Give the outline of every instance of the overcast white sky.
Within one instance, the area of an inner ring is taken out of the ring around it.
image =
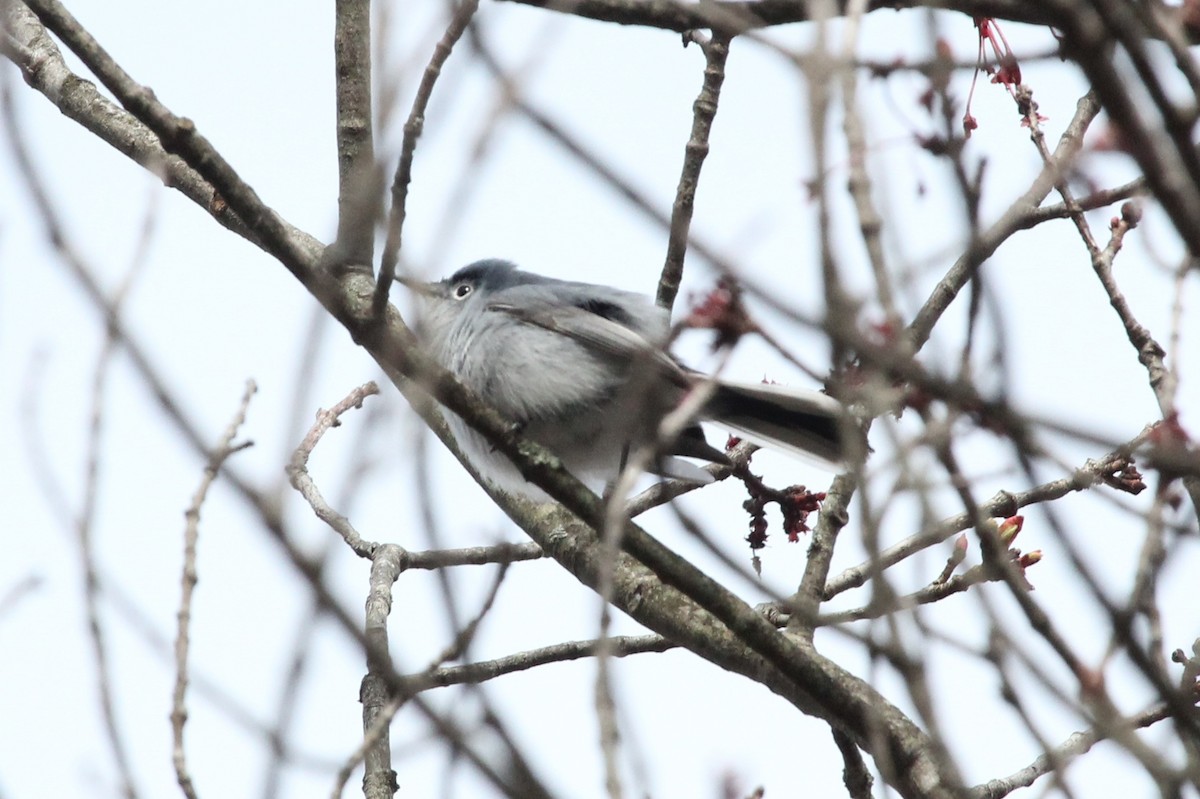
[[[5,510],[0,596],[30,576],[41,582],[0,620],[0,796],[116,795],[118,785],[100,727],[76,542],[64,520],[80,508],[93,371],[103,338],[103,324],[51,249],[2,139],[0,154],[0,412],[8,421],[0,499]],[[126,308],[126,321],[182,403],[215,443],[250,377],[260,385],[242,436],[256,441],[233,465],[263,487],[276,485],[299,434],[290,420],[299,401],[304,422],[378,372],[342,331],[326,326],[306,394],[297,399],[297,360],[316,305],[284,269],[59,113],[2,64],[27,139],[75,246],[111,291],[122,282],[149,228],[149,246]],[[68,4],[111,54],[173,110],[189,117],[282,217],[328,242],[336,223],[331,4],[313,2]],[[496,121],[479,163],[470,154],[493,114],[498,91],[464,46],[448,63],[417,154],[403,260],[416,271],[439,277],[478,257],[506,256],[535,271],[653,292],[667,237],[528,123],[512,115]],[[486,37],[514,71],[527,65],[527,96],[669,212],[703,66],[702,54],[668,33],[582,21],[514,5],[486,3],[480,14]],[[841,795],[841,764],[827,730],[759,686],[679,652],[632,657],[615,665],[633,795],[716,797],[725,774],[772,797]],[[784,301],[810,314],[820,311],[815,209],[802,185],[814,173],[803,84],[778,55],[745,40],[734,45],[692,229]],[[985,388],[1006,387],[1018,406],[1123,441],[1159,416],[1147,379],[1065,221],[1007,243],[985,271],[1005,318],[1006,373],[981,371]],[[94,536],[101,578],[137,606],[158,635],[173,636],[184,513],[202,470],[123,357],[117,357],[106,388],[102,464]],[[222,686],[254,719],[270,724],[295,636],[309,625],[309,597],[274,545],[220,482],[203,511],[193,653],[195,675]],[[934,129],[916,101],[922,81],[897,77],[860,87],[889,254],[911,313],[962,248],[967,233],[946,165],[914,146],[911,133]],[[365,536],[422,550],[431,544],[419,515],[412,454],[419,423],[389,387],[367,403],[389,415],[365,443],[356,434],[366,415],[352,413],[313,458],[314,475],[331,501],[358,490],[346,512]],[[488,688],[543,778],[564,797],[604,795],[593,701],[594,663],[580,662],[504,677]],[[296,710],[295,747],[316,761],[286,771],[286,796],[327,796],[336,766],[358,745],[362,658],[342,634],[322,622]],[[144,797],[173,793],[168,719],[173,668],[121,610],[114,593],[101,602],[119,715]],[[948,692],[939,710],[971,783],[1013,772],[1040,750],[1002,701],[991,668],[931,647],[931,684]],[[598,601],[552,562],[515,565],[472,653],[481,658],[597,634]],[[266,753],[255,736],[202,696],[192,696],[188,758],[201,797],[260,797]],[[970,158],[987,158],[983,218],[990,222],[1028,183],[1040,163],[1003,89],[980,83]],[[1140,319],[1167,344],[1174,279],[1154,259],[1174,265],[1181,248],[1153,208],[1118,260],[1118,277]],[[1074,645],[1098,664],[1108,638],[1039,511],[1031,512],[1021,544],[1047,553],[1030,578]],[[523,538],[432,439],[429,474],[441,541],[456,546]],[[1060,504],[1065,524],[1116,594],[1130,583],[1142,524],[1103,496],[1075,496]],[[412,572],[395,586],[392,650],[406,669],[421,669],[449,642],[434,576]],[[438,2],[395,4],[377,61],[377,80],[401,80],[401,116],[442,24]],[[724,579],[751,603],[796,586],[805,546],[785,544],[776,519],[760,587],[729,576],[661,510],[643,519],[647,528]],[[419,717],[403,713],[392,732],[400,783],[407,796],[435,796],[449,767]],[[1173,554],[1162,586],[1167,646],[1188,646],[1197,634],[1195,587],[1200,556],[1193,540]],[[924,14],[879,12],[866,19],[860,51],[882,61],[925,56],[928,39]],[[1102,745],[1069,773],[1079,796],[1141,795],[1149,784],[1116,749]],[[1055,142],[1084,87],[1075,70],[1051,60],[1024,66]],[[747,560],[739,488],[720,485],[686,502],[737,561]],[[978,432],[963,440],[979,498],[1026,485],[1000,444]],[[1190,313],[1181,332],[1180,413],[1188,429],[1200,430],[1200,381],[1194,375],[1200,328]],[[987,632],[978,603],[958,596],[925,617],[933,629],[976,646]],[[744,342],[730,364],[732,375],[812,384],[756,342]],[[362,607],[368,566],[339,548],[327,579],[349,609]],[[894,678],[872,672],[853,645],[831,633],[817,638],[826,651],[908,708]],[[826,485],[831,475],[763,452],[754,462],[772,484]],[[801,327],[761,310],[773,330],[820,372],[829,368],[827,348]],[[929,364],[953,363],[965,313],[956,306],[926,353]],[[865,275],[855,220],[839,200],[834,233],[853,272]],[[1112,187],[1135,175],[1124,156],[1095,154],[1083,162],[1093,180]],[[1038,700],[1039,722],[1051,742],[1084,725],[1053,700]],[[288,493],[288,519],[314,553],[332,536]],[[1124,711],[1140,710],[1150,694],[1118,666],[1109,682]],[[943,35],[961,60],[975,55],[970,19],[945,16]],[[469,614],[490,585],[490,570],[453,574]],[[896,577],[917,588],[938,573],[948,551],[938,548]],[[1046,31],[1005,26],[1017,52],[1046,52],[1054,43]],[[917,503],[900,501],[884,527],[892,540],[913,532]],[[49,464],[63,493],[49,502],[31,468],[31,450]],[[360,486],[346,472],[356,446],[380,461]],[[441,796],[490,795],[465,767]],[[1104,447],[1053,441],[1068,465],[1104,454]],[[680,301],[711,284],[713,274],[693,258]],[[430,699],[472,721],[475,703],[448,689]],[[809,42],[812,29],[794,25],[771,35],[790,48]],[[390,165],[398,149],[400,117],[378,139]],[[704,367],[704,340],[694,337],[680,351]],[[932,493],[938,516],[959,510],[948,492]],[[833,568],[853,566],[863,551],[851,541]],[[454,192],[468,169],[472,190],[465,202]],[[1187,289],[1188,311],[1200,300],[1194,274]],[[1090,217],[1102,239],[1109,210]],[[1147,495],[1118,504],[1144,511]],[[639,629],[622,617],[617,633]]]

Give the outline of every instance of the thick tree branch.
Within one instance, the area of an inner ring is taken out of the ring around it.
[[[697,29],[720,31],[728,36],[767,27],[812,20],[812,3],[801,0],[720,0],[702,3],[686,3],[675,0],[512,0],[522,4],[612,23],[660,28],[680,33]],[[869,11],[921,7],[953,10],[975,16],[985,16],[1040,25],[1053,24],[1054,18],[1037,0],[933,0],[927,3],[916,0],[875,0],[867,5]],[[832,4],[838,16],[844,15],[850,0],[839,0]]]
[[[227,204],[249,229],[259,246],[275,257],[324,304],[336,297],[333,288],[313,266],[314,254],[310,238],[293,236],[293,229],[282,221],[238,175],[234,169],[196,129],[192,121],[174,114],[156,99],[150,89],[135,82],[57,0],[30,0],[25,3],[45,26],[62,40],[117,98],[126,109],[152,131],[166,151],[179,156],[214,188],[213,203]],[[19,8],[16,0],[12,0],[12,10]]]
[[[374,153],[371,53],[371,0],[335,0],[334,54],[336,93],[336,135],[339,172],[338,231],[335,248],[326,255],[331,259],[336,256],[338,267],[370,270],[373,259],[375,221],[379,213],[379,182]]]
[[[401,548],[392,544],[382,544],[373,553],[366,606],[365,635],[367,660],[367,673],[362,682],[359,695],[363,706],[363,732],[374,731],[374,740],[364,753],[365,770],[363,783],[365,799],[389,799],[397,791],[396,774],[392,769],[389,731],[387,725],[376,725],[376,718],[384,713],[390,698],[390,676],[393,668],[389,652],[387,621],[392,605],[391,587],[400,575],[402,568]]]
[[[1200,227],[1194,223],[1200,216],[1200,159],[1190,138],[1192,123],[1184,119],[1161,87],[1143,49],[1144,38],[1149,33],[1137,18],[1121,13],[1120,6],[1107,0],[1096,0],[1094,8],[1068,0],[1055,0],[1045,5],[1056,10],[1066,54],[1077,62],[1087,76],[1093,91],[1120,130],[1127,150],[1138,162],[1154,195],[1162,205],[1193,257],[1200,255]],[[1142,83],[1119,70],[1113,56],[1113,46],[1118,41],[1134,64]],[[1147,104],[1134,95],[1134,87],[1146,89],[1155,99],[1153,107],[1159,117],[1146,113]]]
[[[62,113],[135,162],[195,203],[220,224],[262,248],[266,248],[255,232],[242,221],[210,183],[180,157],[167,152],[153,131],[132,114],[123,110],[98,91],[93,83],[78,76],[68,68],[59,49],[31,11],[22,3],[11,0],[3,4],[5,31],[11,38],[11,47],[4,49],[4,54],[20,68],[26,83],[46,97]],[[323,246],[310,235],[282,222],[288,236],[314,257]]]

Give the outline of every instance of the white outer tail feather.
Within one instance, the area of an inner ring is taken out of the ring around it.
[[[845,455],[841,432],[846,410],[840,402],[820,392],[777,385],[748,383],[720,380],[719,385],[728,395],[716,410],[711,421],[757,444],[789,453],[832,471],[844,469]],[[765,417],[761,411],[771,409],[786,420],[789,414],[795,417],[812,416],[814,424],[779,422]],[[737,409],[737,398],[748,398],[752,404],[764,404],[764,408]]]

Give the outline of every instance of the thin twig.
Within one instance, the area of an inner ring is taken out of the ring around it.
[[[1073,208],[1068,208],[1067,203],[1058,203],[1039,207],[1026,212],[1017,223],[1017,229],[1021,230],[1030,229],[1047,221],[1067,218],[1077,211],[1091,211],[1137,196],[1145,195],[1148,190],[1143,176],[1116,187],[1098,190],[1076,200]]]
[[[468,38],[483,64],[500,84],[506,96],[510,97],[514,108],[602,182],[616,192],[636,210],[666,232],[671,230],[671,217],[659,209],[650,195],[636,187],[633,182],[620,175],[608,162],[578,139],[572,136],[546,112],[524,98],[517,82],[500,65],[475,24],[467,29]],[[689,235],[688,247],[690,251],[714,266],[723,274],[734,275],[736,271],[732,262],[720,254],[715,246],[691,231]]]
[[[875,282],[877,297],[887,320],[899,320],[890,274],[884,253],[881,234],[883,221],[872,198],[872,184],[867,168],[867,146],[863,123],[857,102],[858,73],[853,64],[861,21],[865,11],[865,2],[856,0],[848,6],[841,57],[844,64],[840,72],[842,96],[844,112],[843,128],[848,149],[848,190],[855,205],[861,238],[865,246]]]
[[[618,566],[624,530],[626,500],[636,480],[680,433],[687,426],[694,423],[697,416],[716,390],[715,377],[692,388],[678,405],[659,422],[654,440],[632,451],[605,499],[604,523],[601,538],[603,558],[597,589],[602,599],[595,693],[595,703],[600,731],[601,749],[605,766],[605,787],[610,799],[621,799],[622,791],[618,758],[619,752],[619,732],[616,709],[612,694],[608,654],[604,642],[609,640],[612,600],[615,589],[615,572]],[[651,373],[644,369],[639,371],[643,378]],[[648,388],[647,384],[629,389]]]
[[[620,729],[617,718],[616,703],[613,694],[610,660],[605,643],[609,639],[610,602],[603,603],[600,635],[599,640],[601,644],[596,661],[597,668],[595,681],[594,702],[599,730],[600,749],[604,766],[604,780],[606,793],[609,799],[622,799],[623,790],[620,773]]]
[[[611,636],[603,641],[599,639],[564,642],[537,649],[521,652],[490,660],[453,666],[445,666],[429,672],[420,672],[400,678],[405,694],[416,694],[432,688],[463,684],[481,684],[497,677],[553,663],[558,663],[596,656],[602,648],[607,648],[609,657],[616,658],[645,653],[661,653],[679,646],[659,635],[650,634],[637,636]]]
[[[1052,751],[1038,757],[1029,765],[1004,778],[994,779],[970,789],[970,799],[1000,799],[1018,789],[1030,786],[1040,777],[1052,771],[1057,764],[1066,764],[1086,753],[1098,742],[1111,736],[1098,728],[1074,733]],[[1143,729],[1170,717],[1170,712],[1166,705],[1158,705],[1126,720],[1125,725],[1127,729]]]
[[[1088,489],[1106,480],[1129,464],[1128,449],[1122,446],[1116,451],[1096,460],[1090,460],[1068,477],[1044,483],[1022,492],[1001,491],[978,507],[979,512],[988,518],[1013,516],[1018,509],[1034,504],[1049,502],[1071,493]],[[905,559],[916,552],[943,541],[973,525],[970,514],[962,513],[942,520],[928,529],[907,538],[880,552],[877,556],[845,570],[826,583],[824,599],[829,599],[844,591],[864,584],[871,575]]]
[[[386,305],[400,255],[403,227],[406,217],[406,205],[416,144],[424,129],[425,116],[434,86],[454,46],[461,37],[478,8],[478,0],[464,0],[456,10],[445,32],[437,44],[424,72],[405,125],[401,152],[391,188],[392,204],[388,217],[387,232],[373,303],[374,313],[379,314]]]
[[[276,707],[268,739],[271,756],[265,768],[262,799],[275,799],[280,793],[285,774],[284,768],[287,740],[291,729],[304,706],[300,695],[304,680],[313,663],[313,647],[318,639],[319,622],[323,617],[323,609],[316,597],[308,597],[308,607],[295,627],[288,660],[276,699]],[[334,504],[336,508],[348,508],[369,483],[368,477],[380,461],[371,456],[369,443],[379,436],[379,423],[383,418],[382,405],[372,404],[364,422],[355,426],[355,442],[348,448],[355,456],[341,483],[342,489]],[[325,573],[340,545],[334,537],[325,535],[317,561],[321,574]],[[298,381],[290,394],[303,398],[309,393]],[[292,419],[284,429],[290,431],[297,427]]]
[[[701,169],[709,150],[709,135],[717,112],[721,88],[725,77],[725,65],[729,50],[729,39],[719,33],[709,37],[698,31],[688,31],[683,34],[684,45],[694,41],[703,52],[706,63],[702,87],[693,105],[693,122],[690,136],[685,146],[685,154],[671,215],[666,259],[659,280],[656,301],[659,306],[671,310],[680,287],[694,206]]]
[[[0,620],[15,610],[22,600],[39,589],[44,582],[44,578],[36,574],[29,574],[6,589],[0,596]]]
[[[103,634],[99,608],[99,590],[93,538],[93,530],[101,469],[102,448],[101,443],[104,424],[106,387],[111,365],[120,344],[111,325],[107,329],[101,352],[98,356],[92,383],[92,407],[88,431],[84,499],[76,526],[84,583],[84,592],[89,635],[97,668],[98,686],[106,732],[121,776],[123,793],[131,799],[137,795],[133,782],[131,765],[119,730],[115,711],[109,660]],[[122,305],[140,269],[145,263],[144,257],[150,237],[150,215],[139,241],[139,252],[112,299],[114,314],[120,314]]]
[[[191,668],[189,672],[189,692],[203,699],[247,735],[262,740],[264,746],[277,753],[283,762],[320,774],[327,774],[337,768],[338,763],[321,752],[305,751],[277,736],[272,728],[218,682]],[[151,652],[167,663],[174,665],[174,641],[160,631],[158,624],[116,580],[108,579],[101,575],[102,594],[108,606],[121,616],[131,631],[135,633]]]
[[[379,545],[363,539],[347,518],[328,505],[309,473],[307,467],[308,460],[313,450],[327,430],[340,424],[340,417],[353,408],[361,408],[366,397],[380,393],[378,385],[372,380],[353,390],[331,409],[319,411],[315,422],[294,452],[286,468],[291,484],[305,499],[318,517],[339,534],[355,554],[366,559],[372,559]]]
[[[1069,169],[1083,144],[1083,135],[1102,107],[1094,95],[1089,92],[1078,101],[1075,114],[1061,136],[1050,161],[1046,164],[1025,193],[1010,205],[997,221],[978,235],[970,249],[959,258],[931,293],[906,330],[906,335],[913,349],[918,351],[927,342],[936,323],[982,263],[992,256],[1001,244],[1017,232],[1024,216],[1037,209],[1064,173]]]
[[[827,626],[880,617],[897,612],[940,601],[950,596],[963,592],[976,585],[1001,579],[999,573],[994,569],[986,565],[977,565],[958,575],[953,576],[946,580],[940,580],[910,594],[892,599],[886,602],[873,602],[860,608],[823,614],[816,621],[816,626]]]
[[[1060,627],[1055,625],[1043,607],[1032,598],[1028,583],[1018,566],[1007,557],[994,529],[987,525],[988,517],[972,494],[969,481],[963,473],[950,441],[946,440],[936,447],[938,460],[942,463],[975,531],[982,551],[984,564],[996,570],[1017,604],[1024,613],[1030,626],[1054,651],[1082,685],[1086,686],[1090,671],[1079,654],[1072,647]]]
[[[846,361],[846,341],[834,331],[847,324],[857,315],[842,280],[837,253],[831,239],[832,223],[827,175],[828,149],[825,132],[832,100],[830,85],[840,64],[824,55],[831,47],[826,40],[830,34],[827,16],[833,10],[831,5],[817,3],[813,10],[819,15],[814,46],[815,57],[805,57],[798,62],[808,82],[809,127],[816,173],[810,186],[817,205],[821,281],[825,305],[825,327],[831,334],[830,362],[838,366]],[[847,507],[859,485],[858,475],[851,471],[836,476],[827,493],[818,522],[810,538],[804,572],[791,599],[796,611],[789,625],[789,632],[811,643],[814,628],[799,622],[816,617],[839,533],[848,521]],[[852,43],[863,11],[861,2],[856,2],[846,32],[846,50],[853,51]]]
[[[253,380],[249,379],[238,410],[223,434],[205,468],[203,477],[185,514],[184,551],[181,584],[181,598],[178,611],[178,627],[175,645],[176,677],[173,695],[171,717],[173,737],[173,762],[178,784],[187,799],[196,799],[197,794],[187,767],[183,736],[187,717],[186,696],[189,679],[188,670],[189,638],[193,592],[197,581],[196,554],[201,510],[210,487],[215,480],[225,460],[235,453],[251,445],[251,441],[233,445],[233,440],[245,420],[250,401],[257,389]]]
[[[1165,363],[1166,352],[1148,329],[1136,318],[1128,301],[1116,282],[1113,270],[1114,259],[1122,247],[1125,235],[1137,226],[1141,217],[1141,209],[1136,202],[1126,203],[1110,223],[1110,239],[1105,247],[1100,248],[1093,236],[1089,225],[1067,182],[1060,176],[1056,188],[1089,254],[1092,266],[1137,355],[1139,361],[1146,369],[1149,382],[1165,421],[1173,418],[1176,377]],[[1046,165],[1055,163],[1042,134],[1035,104],[1024,86],[1024,93],[1019,93],[1019,102],[1031,131],[1031,138]],[[1186,476],[1183,481],[1196,512],[1200,515],[1200,478]]]

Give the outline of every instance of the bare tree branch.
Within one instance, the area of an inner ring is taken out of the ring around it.
[[[370,270],[373,259],[375,221],[379,213],[379,191],[380,177],[375,164],[371,56],[371,0],[336,0],[334,42],[336,97],[336,132],[339,173],[338,232],[335,245],[326,255],[327,259],[337,258],[339,267]]]
[[[671,215],[666,258],[659,281],[656,300],[659,306],[670,310],[673,306],[681,282],[695,198],[702,166],[709,150],[709,136],[718,108],[721,87],[725,76],[725,66],[729,49],[729,40],[720,34],[708,38],[695,30],[683,33],[685,47],[690,42],[695,42],[703,52],[706,63],[702,88],[693,105],[693,121],[691,134],[685,147],[685,155]]]
[[[329,299],[331,294],[327,283],[319,279],[311,267],[314,254],[308,238],[294,236],[292,229],[261,201],[253,190],[198,131],[191,120],[177,116],[156,100],[150,90],[134,81],[75,19],[58,0],[29,0],[25,5],[80,58],[131,114],[152,130],[166,152],[177,154],[213,186],[215,194],[211,202],[229,206],[249,229],[257,244],[275,257],[319,298]],[[18,8],[17,0],[10,0],[12,9]]]
[[[347,518],[328,505],[307,470],[307,464],[312,452],[326,431],[340,424],[340,417],[351,409],[360,408],[366,397],[380,393],[377,384],[371,381],[355,389],[331,409],[318,411],[316,420],[309,432],[294,452],[287,467],[287,473],[292,485],[305,499],[318,517],[338,533],[355,554],[366,559],[373,559],[380,544],[364,540]]]
[[[1130,462],[1124,448],[1097,460],[1091,460],[1067,477],[1045,483],[1021,492],[1002,491],[977,507],[983,516],[992,518],[1013,516],[1021,508],[1034,504],[1052,501],[1070,493],[1088,489],[1102,482],[1106,475],[1113,475]],[[824,595],[826,600],[849,589],[863,585],[872,574],[898,563],[916,552],[943,541],[973,525],[969,513],[962,513],[943,520],[930,528],[903,540],[879,553],[877,557],[847,569],[827,582]]]
[[[885,258],[881,236],[883,222],[872,197],[872,185],[867,165],[869,155],[861,112],[858,106],[858,71],[850,65],[855,55],[864,2],[851,2],[844,37],[842,57],[848,64],[840,70],[840,80],[843,97],[844,116],[843,127],[849,152],[849,172],[848,189],[855,205],[861,236],[866,249],[875,283],[877,297],[887,320],[898,322],[900,318],[895,303],[892,281]]]
[[[6,588],[0,596],[0,621],[10,613],[28,596],[39,589],[43,582],[43,578],[35,574],[30,574]]]
[[[1091,92],[1078,101],[1075,114],[1064,131],[1054,151],[1053,156],[1023,195],[1015,201],[995,223],[978,237],[971,248],[958,259],[935,289],[909,325],[907,335],[915,349],[919,350],[927,341],[935,324],[981,264],[994,254],[997,248],[1019,229],[1025,215],[1036,210],[1074,160],[1083,145],[1083,135],[1100,110],[1100,105],[1095,96]]]
[[[1096,743],[1109,737],[1109,733],[1093,728],[1072,735],[1055,749],[1039,757],[1028,766],[1006,777],[992,780],[971,789],[969,796],[973,799],[1000,799],[1020,788],[1027,787],[1059,765],[1065,765],[1090,750]],[[1159,704],[1124,722],[1128,729],[1138,729],[1151,726],[1170,716],[1169,709]]]
[[[850,799],[870,799],[873,780],[863,760],[861,752],[850,737],[833,727],[832,734],[836,745],[842,755],[844,764],[843,775],[843,781]]]
[[[812,4],[799,0],[719,0],[701,5],[670,0],[514,0],[522,4],[623,25],[639,25],[683,32],[696,29],[716,30],[735,35],[766,27],[813,20]],[[1034,24],[1051,25],[1057,19],[1038,3],[1020,0],[935,0],[926,4],[915,0],[875,0],[867,5],[869,10],[895,10],[912,7],[943,8],[974,16],[991,17]],[[838,0],[829,4],[839,16],[844,15],[848,0]]]
[[[16,63],[28,84],[42,94],[64,114],[163,181],[164,185],[177,190],[190,199],[221,225],[261,247],[262,243],[255,233],[239,218],[211,184],[181,158],[166,151],[153,131],[133,115],[117,106],[98,92],[94,84],[78,76],[68,68],[59,50],[33,13],[18,0],[7,0],[3,5],[6,40],[12,45],[3,53]],[[321,245],[312,237],[285,223],[287,234],[312,254],[319,252]]]
[[[249,441],[234,446],[233,440],[245,420],[250,401],[257,390],[254,380],[249,380],[239,408],[217,445],[186,513],[186,522],[177,636],[175,644],[176,676],[173,694],[171,717],[173,736],[173,762],[178,784],[186,799],[196,799],[197,795],[187,765],[183,738],[187,715],[186,696],[189,679],[188,672],[192,599],[197,580],[196,557],[199,529],[200,513],[209,489],[216,478],[225,460],[233,454],[251,445]]]
[[[359,695],[363,705],[363,732],[374,730],[374,740],[365,753],[364,796],[368,799],[389,799],[398,789],[395,772],[392,770],[390,744],[387,725],[376,725],[376,718],[383,713],[390,697],[388,674],[392,668],[389,652],[387,620],[392,604],[391,586],[401,574],[401,549],[395,545],[383,544],[376,549],[372,558],[369,592],[366,607],[366,624],[365,628],[367,663],[367,673],[363,680]]]
[[[1108,0],[1100,0],[1087,4],[1055,0],[1044,5],[1055,11],[1066,53],[1077,62],[1089,79],[1093,90],[1126,139],[1128,152],[1136,159],[1156,197],[1173,222],[1175,229],[1194,257],[1200,254],[1200,233],[1193,221],[1200,217],[1200,159],[1191,140],[1191,125],[1186,112],[1175,107],[1161,84],[1145,50],[1144,38],[1151,33],[1129,6]],[[1134,65],[1139,80],[1133,80],[1119,70],[1112,56],[1113,42],[1119,43]],[[1136,100],[1130,89],[1139,85],[1150,94],[1158,119],[1150,120],[1144,112],[1145,105]]]
[[[425,117],[434,86],[455,45],[463,34],[478,8],[478,0],[464,0],[456,10],[444,34],[437,44],[423,75],[405,125],[401,152],[391,188],[392,204],[388,217],[386,242],[384,247],[373,306],[378,315],[388,301],[389,290],[393,282],[402,244],[402,234],[407,211],[407,198],[412,175],[413,158],[418,139],[423,134]]]
[[[467,565],[502,564],[544,558],[544,554],[536,544],[529,542],[520,543],[501,543],[492,545],[457,549],[441,549],[406,553],[406,568],[417,569],[436,569]]]

